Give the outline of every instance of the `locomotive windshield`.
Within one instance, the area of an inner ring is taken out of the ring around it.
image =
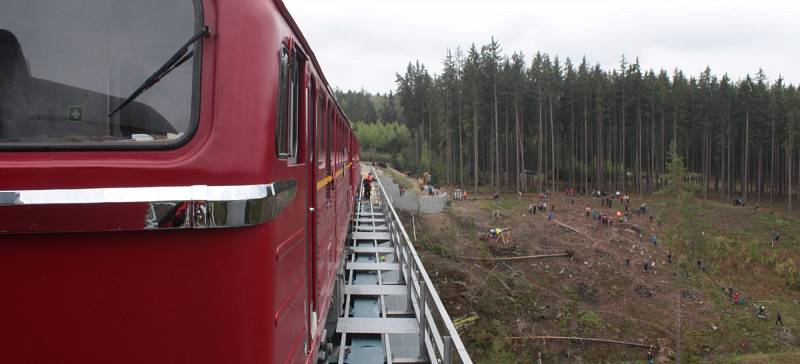
[[[164,145],[178,142],[193,131],[196,120],[199,70],[199,41],[189,47],[195,56],[181,63],[165,77],[116,113],[110,114],[115,109],[201,28],[199,5],[189,0],[26,0],[7,3],[0,13],[0,147],[71,147],[133,145]]]

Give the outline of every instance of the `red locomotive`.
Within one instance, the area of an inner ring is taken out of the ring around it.
[[[343,250],[358,174],[358,143],[310,47],[280,0],[67,0],[27,0],[6,5],[0,15],[0,317],[0,363],[265,363],[314,362],[321,344]]]

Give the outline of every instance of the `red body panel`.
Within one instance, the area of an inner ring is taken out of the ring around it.
[[[275,134],[278,52],[284,39],[301,40],[281,4],[262,0],[204,1],[204,21],[213,35],[204,41],[202,58],[200,117],[197,132],[184,147],[163,151],[112,151],[0,152],[0,190],[63,189],[80,188],[263,184],[293,178],[298,190],[289,206],[270,222],[251,227],[193,230],[100,232],[91,230],[119,219],[119,226],[142,214],[136,205],[120,213],[69,205],[27,210],[19,206],[0,206],[0,219],[11,226],[37,225],[40,230],[54,233],[0,234],[0,363],[263,363],[308,362],[314,357],[329,305],[335,270],[341,257],[356,179],[357,144],[342,113],[336,108],[341,130],[348,135],[331,148],[342,148],[329,198],[309,171],[317,162],[294,164],[276,158]],[[316,62],[309,62],[308,73],[318,80],[318,90],[331,97]],[[318,329],[309,340],[310,302],[317,302]],[[308,127],[300,127],[301,149],[314,138]],[[317,201],[315,217],[309,220],[308,199],[315,192]],[[78,226],[82,232],[56,233],[66,226]],[[308,232],[316,227],[318,240],[310,241]],[[316,285],[318,297],[308,297]],[[322,169],[316,179],[326,179]]]

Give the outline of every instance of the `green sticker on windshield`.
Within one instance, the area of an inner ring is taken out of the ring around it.
[[[84,113],[83,106],[81,105],[68,105],[67,110],[67,121],[72,122],[82,122]]]

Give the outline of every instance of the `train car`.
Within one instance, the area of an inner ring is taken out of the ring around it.
[[[318,350],[331,335],[329,317],[337,318],[342,307],[332,307],[343,258],[343,248],[358,180],[358,142],[306,40],[280,0],[11,0],[0,13],[0,288],[0,363],[310,363],[325,355]]]

